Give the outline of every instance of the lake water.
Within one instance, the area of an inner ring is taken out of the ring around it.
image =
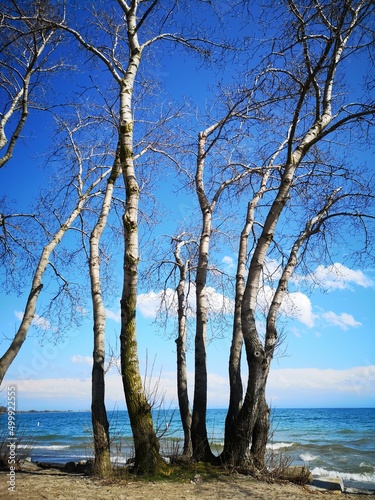
[[[273,409],[271,414],[272,418],[272,434],[268,447],[269,454],[282,454],[289,457],[293,465],[306,465],[312,472],[314,477],[325,476],[341,476],[346,487],[375,489],[375,408],[370,409]],[[17,431],[22,438],[20,446],[25,446],[30,440],[31,448],[28,454],[35,461],[50,461],[63,463],[69,461],[76,461],[92,457],[91,416],[90,412],[37,412],[17,414]],[[112,437],[112,457],[114,462],[123,463],[132,455],[132,437],[127,411],[117,411],[109,414]],[[183,434],[178,411],[160,411],[154,415],[155,425],[162,436],[161,444],[166,453],[170,453],[183,443]],[[207,413],[207,424],[208,434],[213,446],[219,451],[222,444],[226,411],[210,409]],[[1,428],[6,430],[6,415],[0,415]]]

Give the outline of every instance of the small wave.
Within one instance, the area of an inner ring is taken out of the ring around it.
[[[333,443],[323,443],[310,445],[309,447],[314,449],[317,452],[322,455],[326,454],[327,452],[330,454],[334,454],[337,456],[353,453],[357,450],[353,447],[339,443]]]
[[[365,483],[375,483],[375,473],[349,473],[333,471],[329,471],[323,468],[317,467],[310,471],[314,476],[337,477],[341,478],[343,480],[349,481],[353,481]]]
[[[279,443],[268,443],[267,445],[267,449],[269,449],[275,451],[286,448],[292,447],[295,444],[293,443],[289,443],[281,442]]]
[[[365,462],[361,462],[360,465],[361,468],[368,468],[374,470],[375,470],[375,468],[373,464]]]
[[[367,437],[364,437],[360,439],[354,440],[349,441],[349,444],[359,447],[369,445],[373,445],[373,437],[371,436]]]
[[[312,455],[308,453],[303,454],[299,455],[299,458],[304,462],[310,462],[315,460],[319,458],[319,455]]]

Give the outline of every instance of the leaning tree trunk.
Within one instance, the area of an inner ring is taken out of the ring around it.
[[[37,302],[43,286],[42,280],[47,267],[49,263],[49,258],[66,233],[72,225],[75,220],[81,213],[87,200],[95,187],[104,179],[108,172],[105,172],[90,186],[85,193],[81,193],[76,206],[69,216],[52,237],[50,241],[45,245],[35,271],[34,274],[30,292],[26,303],[24,315],[20,325],[9,347],[0,359],[0,385],[6,373],[12,363],[18,354],[26,338],[35,315]]]
[[[160,464],[159,445],[155,432],[152,418],[151,409],[146,397],[140,373],[137,348],[136,327],[137,286],[138,270],[138,224],[137,220],[138,212],[139,190],[133,166],[131,136],[132,122],[121,125],[121,150],[122,166],[126,188],[126,209],[123,218],[123,224],[125,236],[124,281],[121,302],[121,332],[120,336],[121,354],[121,371],[127,407],[133,434],[135,453],[135,465],[138,473],[155,473]]]
[[[270,365],[278,338],[278,334],[276,326],[277,316],[279,311],[289,283],[298,261],[298,254],[303,244],[310,239],[311,236],[319,232],[324,221],[329,215],[329,211],[339,198],[337,196],[341,189],[341,187],[332,191],[325,199],[321,209],[316,215],[306,222],[305,227],[295,241],[291,249],[287,263],[284,268],[280,278],[270,306],[267,317],[267,321],[265,343],[265,352],[267,352],[267,361],[266,372],[269,372]],[[270,411],[265,398],[264,390],[261,394],[259,404],[258,417],[253,430],[252,438],[251,453],[254,465],[259,469],[263,469],[265,465],[266,446],[269,436],[270,423],[269,418]]]
[[[94,473],[102,477],[107,477],[111,472],[109,424],[105,404],[105,326],[106,318],[101,289],[99,245],[101,237],[106,225],[111,204],[113,193],[115,183],[121,171],[119,151],[118,147],[111,174],[109,178],[99,217],[97,222],[91,233],[90,242],[90,258],[89,267],[90,271],[91,291],[93,307],[94,333],[93,367],[92,370],[92,398],[91,411],[93,431],[95,456]]]
[[[266,254],[273,236],[278,219],[286,202],[289,193],[290,185],[296,166],[291,164],[285,170],[279,191],[266,218],[262,233],[259,239],[251,261],[242,303],[241,320],[249,371],[247,389],[243,405],[239,413],[234,434],[225,442],[223,456],[233,461],[233,465],[242,465],[250,461],[254,466],[249,450],[254,428],[258,419],[260,402],[263,401],[270,364],[270,353],[265,352],[257,331],[255,311],[260,277]]]
[[[260,278],[268,249],[273,239],[278,221],[288,199],[296,169],[311,146],[331,120],[328,112],[313,124],[290,157],[290,161],[286,164],[277,194],[266,216],[262,231],[253,254],[250,265],[242,303],[241,320],[249,372],[248,383],[244,402],[238,416],[235,434],[224,445],[223,457],[230,457],[233,461],[233,465],[242,465],[250,460],[251,465],[255,467],[255,461],[257,466],[264,464],[264,456],[260,457],[259,450],[265,450],[266,440],[262,448],[259,443],[260,433],[257,434],[256,450],[258,450],[256,460],[249,453],[249,447],[252,440],[255,427],[262,417],[259,412],[264,408],[264,397],[268,375],[277,337],[275,326],[276,316],[281,304],[282,292],[285,292],[285,287],[281,286],[277,299],[277,303],[272,307],[272,329],[269,320],[264,348],[257,331],[256,320],[256,305],[260,282]]]
[[[198,134],[198,144],[197,165],[195,177],[195,188],[202,215],[202,228],[200,236],[198,260],[196,278],[196,324],[195,347],[195,378],[192,426],[193,458],[197,460],[203,460],[217,463],[218,459],[212,452],[208,441],[206,424],[207,394],[206,339],[208,315],[207,284],[209,253],[210,242],[212,230],[212,218],[217,203],[223,191],[248,175],[250,171],[246,169],[232,177],[222,181],[216,190],[211,202],[209,200],[205,190],[204,181],[205,160],[210,150],[218,140],[223,131],[223,127],[237,114],[238,109],[247,97],[247,95],[241,97],[231,108],[224,117]],[[228,421],[228,427],[232,418],[238,411],[242,397],[242,385],[240,379],[240,362],[242,343],[241,322],[236,322],[234,329],[234,338],[231,351],[231,358],[230,373],[232,392],[231,411]],[[217,132],[208,146],[206,140]],[[241,301],[237,300],[237,313],[240,311]],[[243,283],[238,279],[239,287],[243,287]]]

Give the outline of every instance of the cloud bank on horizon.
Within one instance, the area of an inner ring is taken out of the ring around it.
[[[360,401],[364,403],[372,398],[375,391],[375,365],[368,365],[342,370],[307,368],[271,369],[267,390],[267,399],[272,406],[285,407],[289,406],[298,407],[313,407],[334,405],[345,406],[344,402],[346,398],[355,396]],[[8,380],[7,385],[16,385],[20,410],[37,409],[69,409],[84,410],[90,408],[91,378],[88,372],[85,378],[63,378],[57,379],[51,378],[20,380]],[[208,407],[213,408],[227,408],[229,396],[228,377],[213,373],[208,373]],[[172,372],[164,372],[160,377],[152,376],[147,381],[147,385],[151,387],[158,385],[161,389],[159,396],[163,399],[165,408],[177,408],[176,373]],[[106,400],[109,411],[115,408],[125,409],[124,398],[121,377],[115,369],[111,369],[106,377]],[[190,372],[187,377],[190,381],[194,380],[194,374]],[[79,360],[88,367],[88,359]],[[193,388],[190,384],[189,391],[191,398],[193,393]],[[299,406],[296,401],[300,402]]]

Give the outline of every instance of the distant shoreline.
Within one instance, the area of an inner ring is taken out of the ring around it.
[[[355,410],[353,409],[360,410],[374,409],[375,406],[368,406],[364,407],[361,406],[357,407],[275,407],[271,409],[284,410]],[[90,413],[92,409],[70,409],[66,410],[60,409],[56,409],[48,410],[50,409],[39,410],[32,409],[28,410],[16,410],[16,414],[23,414],[46,413]],[[7,408],[0,405],[0,415],[6,413],[7,413]],[[206,408],[209,410],[221,410],[225,411],[227,408]],[[116,411],[128,411],[125,409],[121,410],[119,409]],[[114,410],[107,410],[109,414]]]
[[[87,413],[92,411],[90,410],[16,410],[15,413],[18,414],[26,414],[45,413]],[[3,414],[7,413],[6,407],[5,410],[0,409],[0,415]]]
[[[17,410],[16,413],[23,413],[21,414],[30,413],[84,413],[91,412],[91,410]]]

